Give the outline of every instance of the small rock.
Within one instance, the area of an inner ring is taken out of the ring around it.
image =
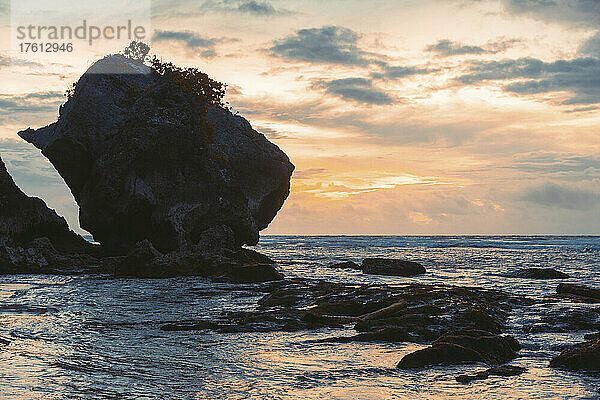
[[[328,265],[329,268],[334,268],[353,269],[360,270],[361,266],[356,263],[352,261],[344,261],[346,262],[342,262]]]
[[[434,342],[430,347],[408,354],[401,359],[397,366],[399,368],[421,368],[433,365],[450,365],[468,362],[483,362],[489,364],[497,364],[509,361],[517,356],[517,351],[521,349],[518,341],[511,336],[501,336],[485,331],[471,329],[454,332],[444,335]]]
[[[362,321],[375,320],[387,317],[387,316],[395,314],[402,310],[405,310],[407,306],[407,302],[403,300],[400,301],[395,303],[389,306],[364,315],[360,317],[361,322]]]
[[[460,375],[456,377],[456,381],[463,383],[468,383],[474,380],[484,380],[491,376],[502,376],[506,377],[519,375],[525,372],[527,369],[523,367],[515,366],[505,365],[501,366],[495,367],[469,375],[469,374]]]
[[[571,277],[564,273],[551,268],[525,268],[517,271],[506,276],[516,278],[537,279],[567,279]]]
[[[577,344],[564,349],[560,354],[552,359],[550,363],[550,367],[556,367],[568,370],[577,370],[600,371],[600,338]]]
[[[273,264],[250,264],[248,265],[233,265],[227,268],[227,272],[226,276],[228,281],[234,283],[257,283],[281,280],[283,279],[283,274],[279,273]]]
[[[600,289],[591,288],[586,286],[580,285],[568,284],[562,283],[557,286],[557,294],[566,297],[579,301],[589,303],[596,303],[600,302]]]
[[[425,268],[420,264],[415,262],[396,259],[374,258],[366,258],[362,263],[362,271],[366,274],[396,276],[411,276],[423,274],[426,272]]]

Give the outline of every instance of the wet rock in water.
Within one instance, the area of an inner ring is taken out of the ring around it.
[[[558,285],[557,290],[558,297],[564,297],[569,298],[573,300],[588,303],[600,303],[600,289],[592,288],[586,286],[580,285],[568,284],[562,283]]]
[[[208,247],[200,245],[184,250],[164,254],[155,249],[148,239],[137,243],[134,250],[119,261],[115,267],[114,274],[118,276],[133,277],[164,278],[176,276],[203,276],[215,280],[236,283],[255,283],[279,280],[283,279],[283,275],[277,270],[273,261],[260,253],[247,249],[235,250],[217,247]]]
[[[386,318],[391,315],[394,315],[405,310],[407,306],[407,302],[405,300],[401,300],[391,305],[372,312],[366,314],[361,316],[359,320],[364,321],[377,320],[381,319]]]
[[[564,273],[551,268],[525,268],[527,269],[522,269],[515,272],[506,276],[516,278],[539,279],[567,279],[571,277]]]
[[[474,380],[484,380],[491,376],[500,376],[505,377],[516,376],[521,374],[527,371],[527,368],[516,366],[506,365],[502,365],[504,366],[493,367],[486,370],[478,372],[474,374],[466,374],[457,376],[456,379],[459,382],[464,383],[468,383]]]
[[[133,249],[137,242],[147,239],[159,251],[165,253],[189,248],[200,242],[202,233],[211,228],[224,225],[231,229],[235,246],[257,244],[260,230],[267,227],[289,195],[290,179],[294,167],[282,151],[253,128],[247,120],[221,108],[213,108],[204,116],[199,111],[195,95],[187,91],[169,74],[161,75],[147,67],[120,55],[113,55],[96,62],[78,81],[73,96],[60,108],[58,121],[41,129],[18,132],[20,136],[40,149],[56,168],[71,190],[80,209],[80,224],[99,242],[117,254],[124,254]]]
[[[547,307],[540,309],[540,317],[535,324],[527,325],[523,326],[523,331],[528,333],[565,332],[600,329],[600,308],[590,308],[589,306],[585,309],[575,309],[572,307],[563,307],[558,305],[548,308]]]
[[[568,370],[579,371],[600,371],[600,339],[596,338],[588,341],[571,346],[565,349],[557,356],[550,361],[550,367],[554,367]]]
[[[423,274],[426,272],[425,268],[420,264],[415,262],[396,259],[374,258],[367,258],[363,261],[361,266],[363,273],[368,274],[395,276],[413,276]]]
[[[352,261],[344,261],[346,262],[342,262],[328,265],[329,268],[336,268],[349,269],[353,269],[360,270],[361,266],[358,264]]]
[[[266,293],[258,301],[258,307],[254,310],[235,312],[226,312],[210,318],[214,328],[207,327],[206,320],[199,320],[197,329],[192,321],[170,322],[182,328],[178,330],[209,329],[217,332],[290,331],[319,329],[325,327],[355,327],[356,335],[326,338],[322,342],[368,342],[372,341],[387,342],[431,342],[450,330],[458,330],[476,327],[479,322],[467,320],[465,316],[472,310],[477,310],[501,326],[513,304],[522,304],[522,297],[508,295],[500,291],[471,288],[415,284],[393,285],[369,285],[336,283],[310,279],[297,278],[263,283],[254,287],[257,292]]]
[[[489,332],[478,330],[463,330],[446,334],[435,341],[430,347],[408,354],[401,359],[397,366],[399,368],[421,368],[434,365],[449,365],[470,362],[482,362],[493,365],[507,362],[517,357],[517,351],[521,349],[518,341],[511,336],[500,336]]]
[[[600,339],[600,332],[596,333],[588,334],[584,335],[584,338],[587,340],[595,340]]]
[[[350,336],[335,337],[318,340],[322,343],[338,343],[361,342],[390,342],[394,343],[401,342],[413,342],[416,338],[412,335],[402,328],[384,328],[379,330]]]

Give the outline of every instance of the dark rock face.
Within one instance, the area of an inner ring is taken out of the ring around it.
[[[527,369],[523,367],[507,365],[502,365],[504,366],[493,367],[483,371],[481,371],[471,375],[468,374],[456,376],[456,381],[463,383],[468,383],[474,380],[484,380],[492,376],[500,376],[504,377],[515,376],[519,375],[527,371]]]
[[[62,250],[82,249],[86,243],[83,239],[70,230],[64,218],[57,215],[55,211],[48,208],[42,199],[32,197],[28,197],[16,184],[8,172],[4,163],[0,157],[0,241],[18,246],[24,246],[36,238],[47,237],[55,248]]]
[[[425,268],[420,264],[415,262],[395,259],[375,258],[368,258],[363,260],[361,268],[365,274],[400,276],[413,276],[423,274],[426,272]]]
[[[243,249],[235,250],[218,247],[211,248],[195,246],[191,249],[163,254],[156,250],[147,239],[136,244],[135,249],[116,264],[113,272],[116,276],[135,277],[162,278],[177,276],[204,276],[215,280],[236,283],[254,283],[281,280],[284,276],[275,269],[274,262],[267,257],[251,250]]]
[[[580,285],[566,284],[562,283],[557,286],[557,294],[562,297],[566,297],[571,299],[575,301],[590,303],[600,303],[600,289],[591,288],[586,286]]]
[[[600,339],[596,338],[586,342],[580,343],[565,349],[557,356],[552,359],[550,363],[550,367],[556,367],[569,370],[579,370],[600,371]]]
[[[401,359],[397,366],[399,368],[421,368],[434,365],[449,365],[470,362],[483,362],[489,364],[500,364],[511,360],[518,356],[516,352],[521,349],[518,341],[511,336],[500,336],[486,331],[476,330],[463,330],[444,335],[435,341],[430,347],[408,354]]]
[[[294,167],[281,150],[252,128],[248,121],[223,109],[213,109],[202,119],[189,95],[173,82],[167,82],[149,69],[121,56],[109,56],[95,63],[79,80],[74,94],[61,109],[59,121],[35,131],[31,129],[20,132],[20,136],[42,150],[65,180],[79,205],[81,226],[93,234],[94,238],[105,246],[119,252],[130,251],[138,241],[146,239],[161,252],[172,251],[193,246],[201,240],[201,234],[212,227],[224,225],[230,228],[235,245],[254,244],[258,241],[258,232],[266,227],[274,217],[289,194],[291,174]],[[133,73],[145,68],[147,74]],[[205,125],[207,120],[214,130]],[[113,73],[117,64],[119,73]]]
[[[336,263],[328,265],[329,268],[336,268],[349,269],[353,269],[360,270],[361,266],[356,263],[352,261],[346,261],[344,262]]]
[[[520,278],[533,279],[567,279],[571,277],[564,273],[551,268],[525,268],[527,269],[522,269],[512,274],[508,275],[508,277]]]
[[[57,268],[73,269],[90,261],[86,255],[78,255],[74,259],[64,254],[68,252],[88,252],[91,246],[82,238],[70,230],[64,218],[58,216],[54,210],[49,209],[41,198],[29,197],[21,191],[10,176],[3,162],[0,157],[0,272],[5,273],[42,272],[50,272]]]

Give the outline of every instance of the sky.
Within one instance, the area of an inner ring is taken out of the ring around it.
[[[266,234],[600,234],[600,2],[596,0],[328,0],[153,0],[150,12],[152,53],[181,65],[194,66],[229,86],[227,100],[238,113],[287,153],[296,167],[288,200],[267,230]],[[85,56],[59,58],[43,62],[23,58],[9,44],[9,1],[0,0],[0,12],[4,12],[0,57],[0,153],[17,182],[28,194],[40,196],[77,228],[77,209],[66,186],[38,150],[20,140],[15,133],[30,126],[36,128],[55,122],[65,89],[95,60],[125,47],[116,41],[87,47]]]

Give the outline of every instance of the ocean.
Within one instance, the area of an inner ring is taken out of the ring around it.
[[[549,368],[548,362],[563,346],[583,341],[584,335],[600,331],[600,305],[558,301],[542,305],[516,307],[509,316],[505,333],[515,336],[523,346],[519,357],[509,364],[527,367],[525,374],[463,384],[456,382],[455,375],[485,369],[481,364],[429,368],[422,370],[399,370],[394,367],[404,355],[427,345],[412,343],[317,343],[317,339],[354,334],[352,326],[307,331],[220,333],[201,331],[170,332],[159,329],[165,323],[207,318],[225,311],[253,310],[262,294],[259,285],[238,285],[211,282],[203,278],[187,277],[164,279],[115,279],[105,276],[4,275],[0,277],[0,338],[10,342],[0,348],[0,399],[398,399],[600,399],[600,374],[578,373]],[[371,284],[424,283],[496,289],[537,299],[554,294],[559,281],[600,288],[600,237],[554,236],[263,236],[254,249],[275,259],[286,278],[315,279],[346,283]],[[359,271],[327,268],[328,263],[350,260],[360,263],[366,257],[402,258],[420,262],[427,268],[427,274],[409,278],[366,275]],[[552,267],[572,277],[560,280],[538,280],[506,277],[510,272],[529,267]],[[539,307],[552,307],[551,311],[580,318],[576,329],[535,329],[547,323],[548,310]]]

